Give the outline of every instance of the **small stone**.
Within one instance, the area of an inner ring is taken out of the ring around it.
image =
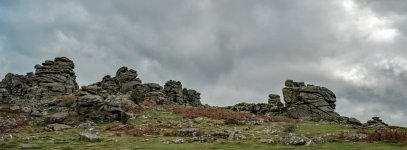
[[[194,122],[198,124],[202,123],[204,120],[204,118],[202,117],[198,117],[194,119]]]
[[[20,149],[40,149],[41,147],[39,145],[35,144],[20,144]]]
[[[191,141],[193,142],[197,142],[201,143],[208,142],[206,141],[208,140],[203,137],[192,137]]]
[[[274,141],[273,139],[262,139],[258,140],[258,142],[267,144],[271,144],[275,142]]]
[[[180,144],[185,142],[185,140],[183,139],[177,139],[173,141],[175,142],[173,143]]]
[[[33,109],[30,115],[34,117],[40,117],[44,116],[44,114],[35,109]]]
[[[325,141],[322,137],[319,136],[311,138],[312,143],[319,144],[324,144],[325,142]]]
[[[45,130],[48,131],[62,131],[68,129],[72,129],[73,127],[68,125],[62,124],[50,124],[46,126]]]
[[[284,145],[308,145],[312,142],[311,141],[309,138],[302,136],[298,136],[290,133],[288,136],[281,139],[280,138],[280,143]]]
[[[92,142],[100,142],[101,140],[101,139],[96,133],[92,133],[88,131],[84,131],[86,132],[80,132],[79,136],[80,140]]]
[[[20,110],[20,107],[16,105],[11,107],[10,106],[10,110],[14,111],[19,110]]]
[[[96,124],[94,122],[90,121],[85,121],[87,122],[82,123],[77,126],[77,128],[81,128],[85,129],[94,127]]]
[[[368,136],[368,135],[360,133],[346,133],[345,136],[346,139],[351,140],[362,140],[367,138]]]
[[[61,113],[56,113],[44,119],[45,122],[48,123],[60,123],[62,122],[67,118],[69,114],[66,112],[59,112]]]

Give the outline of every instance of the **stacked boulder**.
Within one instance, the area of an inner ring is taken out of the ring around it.
[[[126,67],[122,67],[117,70],[115,78],[110,76],[111,75],[107,75],[103,77],[102,81],[86,86],[81,87],[84,88],[92,88],[96,90],[95,93],[91,93],[100,95],[103,94],[114,95],[119,93],[126,94],[135,89],[137,85],[138,86],[142,84],[142,82],[138,77],[137,71],[133,70],[134,69],[129,69]]]
[[[287,80],[283,89],[284,100],[286,104],[286,111],[289,116],[303,120],[312,120],[313,118],[340,117],[339,114],[334,111],[335,107],[336,97],[334,93],[328,89],[324,87],[317,86],[311,85],[305,85],[304,82],[295,82],[291,80]]]
[[[35,68],[36,69],[35,74],[31,72],[24,75],[19,75],[8,73],[5,77],[0,83],[0,102],[11,102],[18,99],[32,100],[30,99],[41,100],[55,96],[59,96],[72,94],[78,91],[78,86],[76,82],[76,78],[75,73],[73,70],[75,66],[71,60],[65,57],[58,57],[53,60],[55,61],[48,60],[40,65],[36,65]]]
[[[116,77],[115,77],[117,81],[118,89],[121,93],[125,94],[133,90],[136,85],[140,85],[142,81],[138,78],[136,77],[138,76],[137,71],[133,70],[134,69],[129,69],[126,67],[121,67],[116,73]]]
[[[182,105],[186,103],[184,100],[183,92],[182,87],[182,85],[180,81],[179,81],[169,80],[171,81],[167,81],[164,86],[164,93],[167,97],[168,102],[170,102],[180,104]]]
[[[76,76],[74,70],[75,66],[72,60],[65,57],[58,57],[53,60],[55,61],[48,60],[40,65],[36,65],[35,68],[36,69],[34,77],[34,86],[37,88],[35,93],[36,99],[41,99],[53,96],[57,96],[73,94],[78,91],[79,87],[76,81]]]
[[[86,120],[90,120],[96,122],[104,122],[121,121],[121,117],[124,113],[121,107],[122,99],[119,97],[114,95],[110,95],[106,97],[103,97],[99,95],[93,94],[91,92],[87,91],[89,88],[87,89],[82,89],[82,91],[77,94],[77,99],[76,106],[77,114],[83,116],[82,118]]]
[[[378,117],[372,117],[372,119],[367,121],[367,122],[363,124],[363,127],[368,128],[383,129],[388,127],[389,125],[384,122]]]
[[[270,94],[269,96],[268,103],[240,103],[233,106],[229,107],[228,108],[234,111],[241,112],[245,112],[249,113],[260,114],[275,115],[280,114],[282,109],[284,105],[282,104],[280,100],[280,96],[275,94]]]
[[[200,101],[200,93],[194,90],[190,89],[182,88],[182,85],[180,81],[179,81],[169,80],[171,81],[167,81],[164,86],[163,92],[166,97],[166,101],[163,103],[170,104],[174,104],[192,106],[200,106],[202,105]]]
[[[9,103],[10,101],[10,97],[9,93],[7,89],[7,85],[5,83],[1,82],[0,83],[0,103]]]
[[[158,104],[164,104],[166,103],[165,94],[163,92],[163,87],[160,85],[156,83],[145,83],[141,88],[142,88],[144,92],[144,96],[145,100],[152,101]]]
[[[0,98],[1,102],[8,103],[10,103],[12,99],[21,97],[22,98],[27,98],[29,97],[31,92],[30,90],[32,86],[33,80],[33,73],[27,73],[27,75],[19,75],[8,73],[5,77],[0,83]]]
[[[273,112],[273,114],[276,114],[281,111],[284,106],[284,105],[281,101],[280,96],[276,94],[269,94],[268,105],[273,107],[272,108],[272,109],[269,110],[269,112]]]
[[[171,80],[165,83],[164,87],[158,84],[154,83],[146,83],[142,84],[142,82],[138,77],[137,71],[130,69],[126,67],[121,67],[116,73],[115,77],[108,76],[103,77],[102,81],[86,86],[81,87],[83,88],[81,89],[89,94],[98,95],[105,98],[109,95],[126,94],[130,94],[133,90],[140,94],[140,96],[147,100],[154,102],[157,104],[174,104],[192,106],[201,106],[200,97],[200,93],[194,90],[190,89],[182,88],[182,85],[180,81]]]

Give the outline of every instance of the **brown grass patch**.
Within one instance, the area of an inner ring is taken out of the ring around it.
[[[105,129],[107,131],[115,131],[117,136],[119,133],[123,133],[127,135],[141,137],[139,136],[150,135],[156,135],[160,133],[160,125],[154,124],[155,125],[150,125],[145,128],[137,128],[133,125],[127,124],[119,124],[121,125],[116,125],[110,126]]]
[[[406,143],[407,141],[407,130],[403,129],[387,129],[383,130],[377,130],[372,132],[366,131],[360,131],[357,133],[361,133],[369,135],[368,136],[367,138],[362,140],[363,141],[372,142],[376,141],[380,141],[394,143]]]
[[[192,119],[199,117],[205,117],[217,120],[229,120],[244,121],[248,121],[263,120],[267,122],[291,122],[295,120],[286,117],[278,116],[273,116],[257,115],[246,113],[236,112],[229,110],[217,108],[207,108],[193,107],[171,106],[166,106],[165,109],[174,113],[181,115],[185,118]]]

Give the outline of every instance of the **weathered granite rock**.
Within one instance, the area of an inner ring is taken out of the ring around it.
[[[304,145],[308,144],[307,145],[311,144],[312,141],[308,138],[304,136],[300,135],[289,134],[288,136],[281,139],[280,138],[280,143],[284,145]]]
[[[121,106],[121,102],[122,102],[121,98],[118,97],[113,95],[111,95],[107,97],[103,102],[103,110],[109,112],[114,113],[118,113],[122,112]]]
[[[269,94],[268,104],[270,105],[279,106],[277,107],[281,107],[284,105],[281,103],[280,96],[276,94]]]
[[[76,78],[74,70],[74,63],[69,59],[65,57],[58,57],[53,60],[55,61],[48,60],[40,65],[35,65],[35,74],[30,72],[25,75],[19,75],[8,73],[5,77],[0,83],[0,102],[14,103],[14,100],[25,100],[27,104],[28,102],[34,99],[38,100],[42,100],[49,97],[56,96],[66,95],[75,93],[78,89],[78,86],[76,82]]]
[[[44,121],[44,122],[49,123],[61,123],[70,115],[66,112],[58,112],[60,113],[56,113],[50,116],[45,118]]]
[[[87,95],[81,96],[78,98],[78,106],[83,107],[95,107],[100,106],[103,100],[103,98],[101,96],[97,95],[89,95],[91,94]]]
[[[241,112],[245,112],[257,114],[265,114],[269,112],[277,111],[277,107],[272,106],[265,103],[240,103],[230,107],[228,108],[234,111]]]
[[[284,100],[286,103],[286,111],[289,116],[303,120],[311,120],[312,118],[332,116],[335,117],[341,117],[334,111],[335,107],[336,97],[334,93],[328,89],[324,87],[309,85],[305,86],[304,82],[295,82],[291,80],[287,80],[285,84],[287,86],[283,90]]]
[[[103,139],[98,135],[98,133],[93,130],[95,129],[89,129],[89,130],[82,132],[80,132],[79,137],[80,140],[91,142],[99,142]]]
[[[67,129],[71,129],[74,127],[67,125],[63,124],[59,124],[55,123],[57,124],[50,124],[45,127],[45,131],[62,131]]]
[[[79,87],[76,81],[76,76],[74,70],[75,66],[72,60],[65,57],[57,57],[52,61],[48,60],[40,65],[36,65],[35,68],[36,69],[34,77],[34,83],[35,91],[35,95],[37,99],[41,99],[46,98],[52,96],[59,96],[64,95],[73,94],[78,91]]]
[[[368,120],[367,122],[363,124],[363,127],[368,128],[383,129],[388,127],[389,125],[384,122],[378,117],[372,117],[372,120]]]
[[[275,115],[283,113],[282,112],[282,109],[284,106],[282,102],[280,100],[280,96],[275,94],[270,94],[269,96],[268,103],[240,103],[233,106],[226,107],[229,109],[239,112],[245,112],[257,114]]]
[[[187,104],[195,107],[203,105],[202,104],[200,100],[200,93],[195,90],[189,89],[184,88],[183,90],[184,100]]]
[[[167,81],[164,86],[164,93],[167,97],[167,100],[170,102],[180,104],[182,105],[187,103],[184,100],[182,85],[180,81],[169,80],[171,81]]]
[[[163,92],[163,87],[161,85],[154,83],[144,83],[142,87],[138,87],[138,88],[142,88],[144,92],[144,99],[150,101],[152,101],[158,104],[164,104],[166,99],[164,98],[166,97]]]
[[[164,86],[163,93],[165,94],[166,98],[165,104],[175,104],[182,105],[195,106],[200,106],[202,105],[200,101],[200,93],[194,90],[190,89],[182,88],[182,85],[180,81],[179,81],[170,80],[166,82]]]
[[[134,86],[142,83],[140,79],[136,77],[138,76],[137,71],[133,70],[134,69],[129,69],[126,67],[121,67],[116,73],[116,77],[115,77],[118,82],[119,90],[122,93],[127,93],[133,90]]]
[[[183,137],[193,137],[197,136],[197,133],[198,135],[200,131],[198,129],[194,128],[182,128],[184,129],[179,129],[178,132],[178,136]]]

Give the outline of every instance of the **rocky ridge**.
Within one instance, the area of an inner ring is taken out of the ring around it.
[[[85,120],[100,121],[109,121],[122,120],[127,115],[123,107],[123,103],[128,104],[129,95],[136,90],[144,100],[160,105],[174,104],[179,105],[197,107],[202,106],[200,99],[200,93],[195,90],[184,88],[180,81],[169,80],[162,86],[156,83],[143,83],[139,77],[137,71],[126,67],[122,67],[117,70],[114,77],[107,75],[103,77],[101,81],[79,88],[76,82],[76,76],[74,70],[75,66],[72,60],[65,57],[57,57],[53,61],[48,60],[41,64],[35,65],[35,73],[28,73],[25,75],[7,74],[4,79],[0,82],[0,103],[9,103],[21,106],[25,112],[28,112],[35,116],[42,116],[47,115],[48,110],[59,112],[69,111],[74,112],[78,115],[83,115]],[[312,85],[307,85],[303,82],[297,82],[290,80],[286,80],[285,86],[282,90],[285,105],[283,104],[279,95],[275,94],[268,95],[267,103],[259,103],[257,104],[241,103],[227,108],[235,111],[269,115],[280,115],[287,116],[292,118],[306,121],[310,120],[314,121],[325,120],[361,126],[362,124],[357,119],[340,116],[335,110],[336,95],[330,90],[324,87]],[[381,120],[374,119],[370,124],[364,126],[387,126],[387,124],[381,122]]]

